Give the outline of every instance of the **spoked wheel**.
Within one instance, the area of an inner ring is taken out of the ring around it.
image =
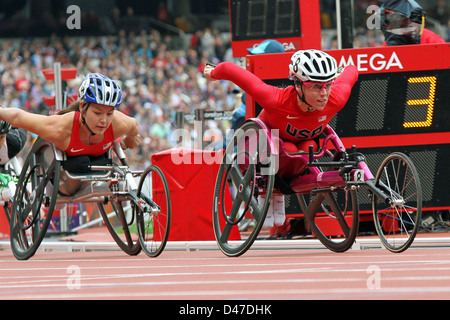
[[[157,257],[162,253],[166,245],[169,235],[171,219],[171,202],[168,184],[166,179],[162,171],[159,167],[152,165],[147,168],[141,177],[136,195],[146,203],[143,210],[135,206],[137,213],[137,226],[139,239],[141,246],[149,257]]]
[[[333,251],[338,252],[343,252],[351,248],[357,235],[359,226],[359,210],[356,191],[350,190],[342,190],[340,191],[330,191],[318,192],[314,194],[308,206],[307,206],[303,195],[299,194],[298,199],[302,208],[306,209],[305,217],[309,225],[314,236],[316,236],[324,246]]]
[[[267,135],[256,122],[246,122],[238,129],[227,147],[217,176],[214,193],[213,216],[213,224],[215,236],[219,247],[226,256],[239,256],[246,252],[251,246],[257,237],[264,222],[270,202],[275,180],[275,162],[269,148]],[[244,232],[240,234],[242,241],[232,241],[232,235],[245,216],[247,225],[251,225],[250,234]],[[264,202],[257,200],[265,194]]]
[[[138,239],[134,237],[130,229],[130,226],[134,225],[134,213],[128,201],[111,201],[113,211],[107,214],[104,203],[98,203],[97,206],[105,224],[109,232],[121,250],[130,255],[136,255],[140,253],[141,249]]]
[[[41,243],[46,233],[51,220],[57,197],[60,175],[61,163],[54,159],[53,149],[51,144],[39,138],[34,144],[24,164],[18,183],[12,206],[10,226],[10,240],[13,253],[18,260],[26,260],[33,256]]]
[[[393,153],[386,158],[382,163],[375,177],[375,185],[384,191],[390,198],[389,204],[374,195],[372,201],[372,205],[376,230],[383,244],[388,250],[398,253],[407,249],[413,242],[418,230],[420,224],[422,213],[422,192],[418,172],[410,158],[401,153]]]

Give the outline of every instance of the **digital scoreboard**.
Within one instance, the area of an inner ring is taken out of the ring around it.
[[[375,174],[382,160],[390,153],[396,151],[402,152],[411,157],[419,172],[422,186],[424,210],[441,210],[450,208],[450,188],[447,181],[450,173],[450,44],[403,46],[337,50],[326,51],[337,60],[339,66],[354,65],[358,68],[359,76],[346,105],[329,123],[340,137],[346,147],[356,146],[366,157],[373,174]],[[269,84],[281,86],[292,85],[292,81],[288,80],[288,67],[292,53],[247,56],[247,68]],[[247,95],[247,118],[257,115],[262,108]],[[362,208],[369,209],[369,198],[365,196],[359,199]]]
[[[282,43],[286,51],[295,51],[305,48],[313,48],[320,49],[321,44],[319,0],[228,0],[231,30],[233,57],[245,57],[248,53],[247,49],[251,48],[268,39],[274,39]]]

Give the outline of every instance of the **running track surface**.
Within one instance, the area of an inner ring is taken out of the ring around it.
[[[297,250],[250,250],[240,257],[234,258],[227,257],[218,250],[188,251],[164,251],[158,258],[148,258],[143,252],[137,256],[129,256],[120,251],[62,252],[49,252],[39,251],[28,261],[17,261],[10,251],[0,251],[0,299],[124,299],[175,300],[216,300],[337,299],[450,299],[450,248],[411,248],[402,254],[393,254],[385,249],[355,250],[339,253],[319,249]]]

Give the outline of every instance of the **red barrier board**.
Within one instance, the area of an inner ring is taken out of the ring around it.
[[[4,210],[3,206],[0,206],[0,239],[5,239],[9,238],[10,233],[10,229],[8,221]]]
[[[191,149],[175,148],[152,155],[152,164],[158,166],[163,172],[168,182],[171,200],[172,210],[172,217],[169,237],[168,241],[198,241],[215,240],[212,221],[213,205],[213,197],[216,177],[218,172],[222,155],[222,151],[214,152]],[[231,231],[230,240],[239,240],[240,236],[237,226]]]
[[[68,80],[76,78],[77,70],[76,68],[71,68],[69,69],[61,69],[61,80]],[[43,69],[42,72],[43,73],[46,80],[54,80],[55,76],[55,72],[54,69]]]

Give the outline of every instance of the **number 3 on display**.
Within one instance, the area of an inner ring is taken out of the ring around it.
[[[407,106],[417,106],[421,105],[423,106],[427,106],[426,117],[425,121],[406,121],[402,124],[406,128],[428,127],[431,126],[433,117],[434,101],[435,97],[436,77],[434,76],[430,76],[428,77],[413,77],[408,79],[408,93],[411,86],[416,84],[425,83],[429,83],[428,98],[424,99],[408,99],[406,102]]]

